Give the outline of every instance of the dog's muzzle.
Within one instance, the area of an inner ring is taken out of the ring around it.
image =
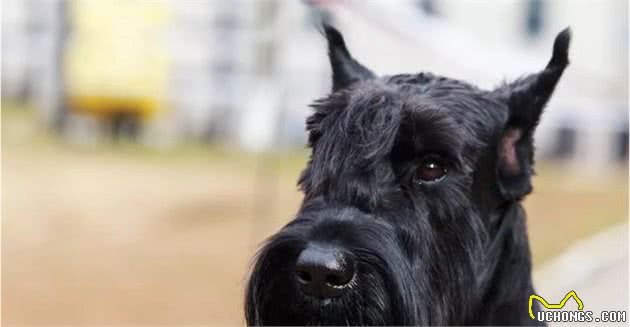
[[[418,287],[395,226],[353,208],[323,208],[317,211],[306,211],[269,239],[261,249],[256,259],[246,292],[246,316],[249,325],[401,325],[418,323],[417,305],[421,302],[415,295],[423,293]]]

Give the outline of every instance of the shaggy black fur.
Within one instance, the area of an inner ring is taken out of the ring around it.
[[[528,317],[528,298],[533,292],[529,246],[521,200],[532,190],[533,158],[533,133],[541,114],[568,62],[570,32],[567,28],[556,37],[551,60],[545,69],[489,91],[480,89],[465,82],[425,73],[378,77],[351,57],[340,33],[332,27],[324,26],[333,74],[333,90],[330,95],[315,102],[313,115],[306,120],[312,156],[298,183],[306,196],[294,220],[267,241],[258,253],[246,291],[245,315],[248,325],[525,325],[540,324]],[[296,280],[296,259],[309,244],[322,244],[346,251],[356,265],[355,275],[340,296],[309,296],[301,291]],[[446,175],[433,181],[422,178],[436,166]]]

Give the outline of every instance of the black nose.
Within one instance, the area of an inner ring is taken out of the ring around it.
[[[297,260],[295,272],[298,286],[303,293],[309,295],[321,298],[328,298],[341,295],[352,283],[355,273],[355,264],[348,252],[333,246],[321,246],[311,244],[302,251]]]

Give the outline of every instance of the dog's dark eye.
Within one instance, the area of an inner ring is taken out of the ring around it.
[[[448,169],[446,163],[441,158],[431,155],[433,156],[428,156],[421,159],[417,167],[415,174],[415,181],[422,184],[430,183],[434,183],[439,181],[443,179],[446,175]]]

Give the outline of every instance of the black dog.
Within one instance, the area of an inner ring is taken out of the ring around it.
[[[568,63],[570,32],[567,28],[556,37],[552,57],[545,69],[489,91],[479,89],[465,82],[425,73],[378,77],[351,57],[340,33],[331,27],[324,25],[333,75],[333,90],[329,96],[315,102],[313,115],[308,118],[307,127],[312,155],[298,182],[305,198],[296,218],[268,240],[258,254],[246,291],[245,313],[248,325],[525,325],[540,324],[528,316],[528,298],[534,291],[531,279],[530,253],[523,209],[520,202],[530,192],[534,161],[533,133],[544,107]]]

